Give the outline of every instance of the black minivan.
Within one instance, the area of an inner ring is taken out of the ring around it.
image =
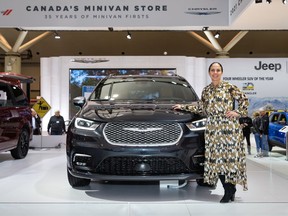
[[[67,138],[66,145],[68,181],[72,187],[89,185],[91,180],[120,181],[149,181],[172,180],[184,181],[194,179],[200,184],[203,180],[204,144],[205,117],[193,113],[173,110],[172,106],[177,103],[186,104],[196,103],[198,98],[194,90],[184,78],[177,75],[170,76],[156,75],[123,75],[119,76],[108,76],[99,82],[88,99],[81,97],[74,98],[74,104],[81,108],[72,120],[67,131]]]

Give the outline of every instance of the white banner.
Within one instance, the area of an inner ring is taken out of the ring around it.
[[[288,109],[288,87],[287,83],[288,77],[288,67],[287,69],[288,59],[286,58],[260,58],[262,59],[254,58],[249,59],[247,58],[243,58],[241,59],[216,59],[216,61],[218,61],[223,65],[224,71],[223,76],[223,80],[227,81],[236,85],[247,95],[250,101],[249,114],[251,114],[256,110],[267,105],[272,105],[276,109]],[[209,59],[207,64],[207,68],[211,64],[215,59]],[[210,78],[208,82],[210,84]]]
[[[228,26],[231,10],[228,5],[230,1],[234,4],[235,0],[169,0],[114,0],[83,0],[79,1],[73,0],[53,0],[49,1],[45,0],[1,0],[1,10],[0,27],[20,27],[28,29],[33,27],[50,28],[82,28],[125,27],[151,27],[202,26]],[[239,1],[248,2],[251,0],[236,0]]]
[[[230,0],[229,3],[229,8],[230,24],[234,22],[236,18],[240,16],[243,11],[250,5],[255,2],[253,1],[255,0]]]

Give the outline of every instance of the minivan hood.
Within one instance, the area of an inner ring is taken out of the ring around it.
[[[122,104],[118,103],[114,105],[108,102],[102,102],[98,103],[92,102],[88,102],[78,115],[78,117],[82,117],[87,119],[104,122],[118,121],[139,121],[143,122],[148,121],[159,121],[164,122],[168,121],[183,122],[189,122],[194,118],[194,114],[189,112],[177,111],[172,109],[173,104],[169,103],[165,104],[161,103],[161,104],[148,103],[150,104],[142,103],[124,103]]]

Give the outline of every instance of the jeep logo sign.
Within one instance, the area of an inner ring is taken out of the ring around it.
[[[276,73],[279,69],[280,71],[282,67],[280,63],[262,63],[262,61],[259,61],[259,65],[256,65],[254,68],[257,70],[272,70],[270,71],[274,70]]]

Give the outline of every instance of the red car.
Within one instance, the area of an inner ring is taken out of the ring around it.
[[[32,116],[28,98],[21,87],[22,83],[26,83],[29,87],[29,83],[33,82],[33,78],[25,76],[19,74],[7,73],[0,73],[0,152],[10,151],[13,158],[17,159],[21,159],[25,157],[28,153],[30,140],[32,140]]]

